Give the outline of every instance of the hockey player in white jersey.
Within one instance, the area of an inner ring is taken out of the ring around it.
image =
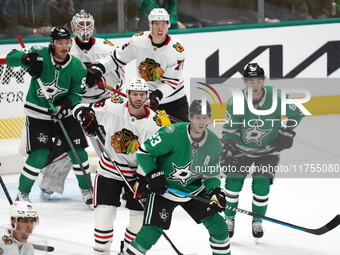
[[[146,31],[137,33],[131,38],[129,42],[118,48],[109,56],[104,59],[99,60],[101,72],[105,74],[112,71],[118,70],[120,66],[124,66],[135,59],[139,77],[143,78],[148,83],[151,93],[148,102],[149,107],[153,110],[165,110],[168,114],[177,118],[183,121],[188,121],[187,115],[188,111],[188,106],[182,74],[183,67],[185,59],[185,53],[184,48],[180,42],[175,38],[167,34],[168,29],[170,25],[169,15],[165,9],[161,8],[155,8],[150,13],[148,17],[150,31]]]
[[[95,60],[107,57],[110,54],[118,47],[108,40],[99,38],[92,37],[95,21],[90,13],[86,13],[83,9],[80,12],[74,15],[70,24],[74,35],[77,35],[73,39],[73,43],[71,49],[70,54],[78,58],[89,67],[92,67],[91,63],[95,62]],[[82,103],[90,103],[97,102],[104,99],[110,98],[114,96],[114,92],[106,89],[98,84],[93,83],[88,85],[87,90],[81,102]],[[111,72],[107,72],[102,78],[104,83],[117,90],[120,91],[124,81],[124,69],[120,66],[118,69]]]
[[[74,116],[81,122],[83,127],[86,132],[92,134],[97,132],[98,124],[102,124],[106,131],[105,146],[108,151],[132,187],[136,181],[136,171],[138,165],[136,155],[137,150],[143,142],[157,131],[162,125],[160,119],[154,112],[144,105],[148,97],[148,87],[145,81],[140,78],[130,79],[127,85],[127,99],[117,98],[108,99],[89,107],[89,104],[80,104],[75,107],[74,112]],[[94,185],[95,227],[94,233],[95,243],[95,254],[99,254],[103,255],[110,254],[109,250],[113,239],[113,226],[116,216],[117,207],[120,207],[120,197],[123,187],[126,193],[129,190],[119,173],[106,155],[102,154],[100,158]],[[127,246],[135,237],[142,225],[143,215],[143,210],[136,199],[134,199],[132,194],[127,194],[127,199],[126,206],[130,211],[130,223],[126,230],[124,241],[125,250]]]
[[[27,242],[30,235],[35,227],[39,222],[39,218],[36,211],[31,203],[26,201],[14,201],[9,210],[10,220],[11,223],[9,229],[1,229],[0,234],[0,254],[9,255],[34,255],[34,250],[33,245]]]

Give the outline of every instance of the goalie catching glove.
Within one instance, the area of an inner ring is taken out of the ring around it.
[[[89,107],[84,107],[79,114],[80,120],[81,122],[82,120],[82,127],[84,130],[88,135],[92,135],[95,134],[98,129],[98,123],[96,119],[94,111]]]
[[[38,53],[34,52],[26,54],[25,54],[21,57],[21,61],[23,65],[27,65],[28,67],[27,72],[31,75],[33,79],[37,79],[40,78],[43,68],[43,59]]]
[[[278,131],[278,135],[277,136],[273,142],[273,146],[275,146],[275,150],[279,152],[280,151],[282,150],[291,148],[293,144],[293,139],[296,133],[292,129],[288,128],[284,129],[282,126]]]
[[[147,180],[150,191],[156,193],[157,195],[161,195],[165,193],[166,192],[168,187],[167,184],[166,180],[164,176],[164,172],[162,170],[158,169],[155,169],[145,175],[145,179]]]
[[[214,188],[216,189],[211,189],[208,193],[208,195],[210,199],[211,202],[209,204],[208,209],[219,212],[223,212],[226,206],[226,200],[225,196],[226,196],[225,192],[220,188]]]

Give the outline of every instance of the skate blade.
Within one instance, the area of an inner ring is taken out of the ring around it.
[[[50,200],[50,196],[51,194],[46,193],[42,191],[41,190],[40,197],[41,197],[45,199]]]
[[[260,238],[255,238],[255,242],[257,246],[259,243]]]

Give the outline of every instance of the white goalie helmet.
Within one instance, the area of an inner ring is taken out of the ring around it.
[[[168,12],[163,8],[154,8],[150,13],[148,17],[149,24],[151,30],[152,22],[153,21],[163,21],[161,20],[167,21],[168,25],[168,29],[171,26],[170,19]]]
[[[81,41],[86,43],[89,42],[91,36],[92,36],[94,29],[94,24],[95,22],[92,15],[88,13],[87,13],[83,10],[81,10],[81,11],[73,16],[71,23],[72,30],[74,35],[76,35]]]
[[[9,210],[9,214],[12,220],[13,217],[16,223],[17,223],[18,218],[23,217],[21,218],[32,217],[35,219],[35,224],[38,224],[39,222],[39,218],[37,212],[31,203],[26,201],[14,201]]]
[[[127,85],[126,90],[127,95],[129,95],[130,91],[146,91],[146,96],[148,99],[149,95],[149,89],[147,84],[144,79],[140,78],[133,78],[131,79],[130,79]]]

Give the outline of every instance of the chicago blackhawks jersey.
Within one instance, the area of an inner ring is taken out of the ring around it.
[[[1,228],[0,231],[0,254],[7,255],[34,255],[34,249],[31,243],[25,242],[20,244],[15,241],[12,235],[11,231],[9,231],[5,228]]]
[[[106,133],[105,142],[105,146],[110,154],[111,158],[115,161],[120,168],[121,171],[129,181],[135,179],[134,176],[136,173],[138,162],[137,164],[136,153],[141,144],[158,130],[162,125],[162,123],[158,116],[151,110],[145,106],[146,114],[145,118],[138,119],[130,115],[128,108],[128,100],[120,98],[113,98],[93,104],[92,108],[95,112],[96,117],[99,124],[104,126]],[[119,173],[106,155],[102,154],[100,158],[98,169],[98,173],[105,177],[120,180],[122,179]],[[88,107],[88,104],[78,104],[74,110],[74,115],[78,120],[81,107]]]
[[[77,37],[74,37],[71,49],[70,54],[76,57],[85,63],[85,62],[94,63],[96,60],[107,57],[111,53],[118,47],[108,40],[104,39],[91,37],[92,45],[89,50],[81,49],[77,44]],[[109,98],[113,97],[114,92],[106,89],[101,86],[97,85],[91,88],[88,88],[83,96],[81,103],[91,103],[100,101]],[[120,90],[123,84],[124,80],[124,70],[121,66],[120,68],[111,72],[106,72],[103,76],[102,81],[106,84],[115,89]]]
[[[279,89],[277,92],[277,105],[275,110],[271,114],[265,115],[256,115],[249,110],[247,102],[247,89],[242,90],[245,98],[244,103],[244,115],[234,115],[233,112],[234,105],[233,104],[233,98],[229,99],[226,111],[225,118],[226,123],[224,124],[222,134],[224,139],[230,138],[236,141],[237,148],[243,151],[248,151],[266,146],[273,142],[278,133],[278,129],[281,128],[281,94]],[[269,86],[264,86],[264,95],[260,102],[254,108],[258,110],[267,110],[271,108],[273,104],[273,87]],[[299,124],[304,115],[297,106],[293,104],[286,105],[286,115],[289,120],[293,121],[293,125]],[[264,154],[254,155],[252,156],[260,156]],[[274,152],[271,154],[278,154],[278,152]],[[287,125],[286,120],[283,124]]]
[[[112,55],[99,61],[104,65],[106,71],[116,70],[119,65],[125,65],[135,59],[138,72],[138,76],[144,79],[148,83],[150,91],[161,90],[163,97],[159,104],[163,104],[177,100],[185,95],[182,73],[185,56],[184,48],[180,42],[173,37],[168,35],[165,43],[162,47],[153,46],[150,32],[139,32],[134,35],[129,42],[114,51]]]
[[[217,136],[211,130],[206,129],[204,133],[204,138],[198,142],[193,141],[189,133],[189,125],[186,121],[181,123],[177,123],[163,127],[156,133],[144,142],[137,154],[137,157],[139,165],[138,172],[143,175],[155,169],[160,169],[164,171],[164,175],[167,181],[168,187],[192,194],[198,194],[205,188],[207,191],[220,186],[220,179],[217,177],[220,173],[219,163],[222,147]],[[174,201],[187,201],[191,198],[186,198],[166,193],[162,196]]]
[[[86,80],[87,70],[80,60],[74,57],[70,56],[69,60],[64,65],[57,64],[54,60],[51,53],[47,47],[37,46],[20,50],[12,50],[6,57],[7,66],[14,67],[20,66],[26,69],[28,66],[22,64],[21,59],[23,55],[34,51],[43,57],[43,70],[40,78],[48,93],[53,103],[54,102],[59,99],[68,98],[72,101],[73,105],[75,105],[80,102],[85,91],[86,87]],[[28,90],[24,107],[24,113],[29,116],[34,118],[46,120],[51,120],[50,114],[48,113],[49,105],[41,89],[37,80],[31,79],[30,86]]]

